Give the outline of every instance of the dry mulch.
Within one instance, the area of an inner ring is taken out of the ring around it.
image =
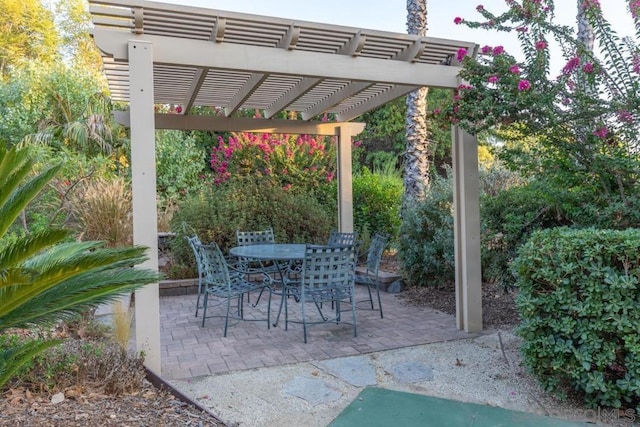
[[[110,426],[225,426],[225,424],[213,416],[177,399],[168,392],[159,390],[148,382],[137,394],[120,395],[116,397],[94,392],[90,388],[80,392],[69,389],[64,391],[64,400],[56,403],[62,394],[36,394],[24,388],[11,389],[4,394],[4,398],[0,403],[0,426],[56,426],[65,427]]]
[[[505,291],[501,286],[489,283],[484,283],[482,292],[483,324],[484,329],[511,329],[519,323],[520,317],[515,305],[516,290]],[[402,293],[398,295],[408,303],[429,307],[454,316],[456,312],[454,284],[437,287],[431,286],[410,286]],[[381,270],[398,272],[400,269],[395,254],[386,253],[381,262]]]
[[[519,323],[520,317],[515,305],[516,291],[505,292],[503,289],[495,285],[484,283],[482,295],[483,301],[482,305],[483,309],[483,327],[486,329],[511,329]],[[427,306],[449,314],[455,315],[456,311],[455,306],[455,290],[453,286],[449,286],[441,288],[429,287],[410,287],[400,295],[408,303]]]

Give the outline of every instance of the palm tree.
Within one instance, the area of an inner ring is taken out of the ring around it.
[[[0,336],[11,328],[26,328],[50,325],[104,303],[115,300],[119,295],[130,292],[139,287],[160,280],[156,272],[134,268],[146,259],[144,247],[107,248],[100,242],[79,242],[71,240],[69,230],[49,229],[21,237],[9,234],[8,230],[20,213],[54,176],[61,165],[55,165],[38,174],[33,175],[33,163],[26,149],[5,149],[4,144],[0,144]],[[0,388],[25,363],[44,350],[57,344],[56,340],[47,339],[8,345],[6,339],[0,346]]]
[[[405,123],[406,139],[406,150],[404,156],[404,206],[410,199],[422,199],[429,184],[429,142],[427,138],[427,128],[426,117],[428,88],[425,87],[412,92],[406,98],[407,111]],[[427,0],[407,0],[407,29],[409,34],[425,36],[427,27]]]

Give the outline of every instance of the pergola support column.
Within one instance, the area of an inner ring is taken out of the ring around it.
[[[148,42],[131,40],[128,44],[128,56],[130,67],[130,83],[131,155],[133,208],[133,238],[134,244],[148,247],[148,259],[140,267],[158,271],[158,257],[156,187],[155,142],[153,68],[153,45]],[[150,284],[135,292],[135,319],[137,352],[144,352],[145,365],[159,375],[161,373],[160,336],[159,283]]]
[[[477,141],[475,137],[456,126],[452,127],[454,186],[454,223],[455,251],[455,283],[457,328],[469,332],[482,331],[482,275],[481,270],[479,192],[478,158]]]
[[[353,204],[352,173],[352,154],[351,149],[352,139],[355,134],[352,128],[348,126],[340,126],[335,130],[338,138],[337,147],[337,166],[338,171],[337,175],[338,191],[338,228],[340,232],[349,232],[354,232]]]

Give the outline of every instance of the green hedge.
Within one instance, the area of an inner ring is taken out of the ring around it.
[[[522,349],[525,363],[546,389],[562,393],[571,388],[584,395],[585,403],[592,406],[622,407],[640,409],[640,284],[640,229],[630,229],[622,231],[612,230],[555,228],[533,233],[530,239],[521,248],[514,264],[519,290],[517,305],[523,321],[516,331],[525,340]]]

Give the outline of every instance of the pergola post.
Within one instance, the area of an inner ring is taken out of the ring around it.
[[[141,264],[142,268],[158,271],[158,257],[156,187],[155,142],[153,67],[153,46],[150,42],[130,40],[128,44],[128,56],[130,67],[130,82],[131,156],[133,207],[133,244],[148,246],[148,260]],[[137,352],[144,352],[145,365],[157,374],[161,374],[160,336],[159,283],[150,284],[135,292],[135,320]]]
[[[352,157],[351,146],[354,133],[351,127],[343,125],[336,128],[337,140],[337,164],[338,202],[338,228],[340,232],[345,232],[349,233],[354,231],[353,206],[352,171]]]
[[[482,331],[482,275],[481,270],[479,192],[478,155],[476,138],[456,126],[452,127],[454,186],[454,224],[456,316],[458,329],[463,329],[467,332]]]

